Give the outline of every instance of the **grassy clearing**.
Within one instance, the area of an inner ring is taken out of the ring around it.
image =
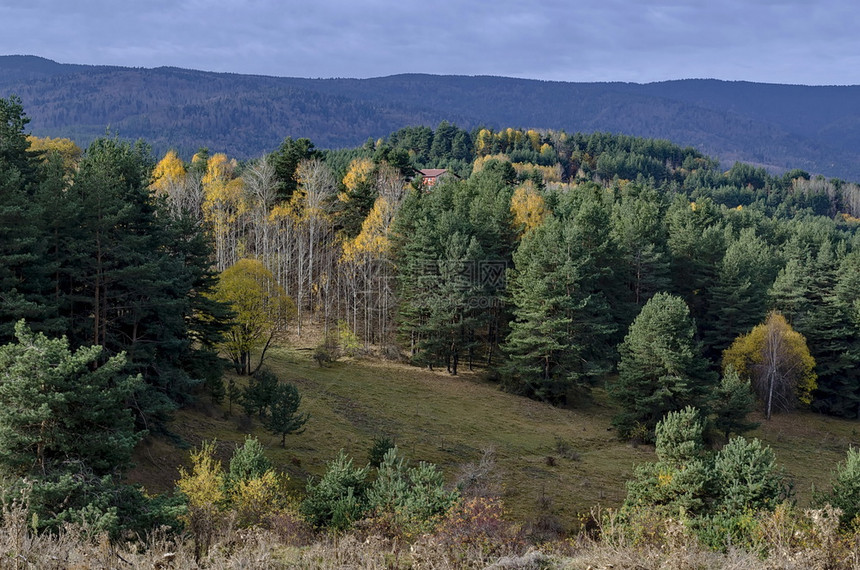
[[[391,436],[410,461],[429,461],[440,465],[452,482],[467,464],[477,462],[485,450],[493,449],[496,460],[496,481],[513,518],[524,522],[545,514],[554,514],[565,528],[575,527],[577,516],[595,505],[616,506],[624,499],[626,482],[635,463],[654,460],[653,450],[646,446],[635,447],[617,440],[610,426],[613,411],[601,390],[595,390],[593,401],[579,409],[561,409],[501,392],[479,374],[466,372],[456,377],[396,363],[362,360],[337,362],[321,369],[311,360],[309,351],[274,349],[267,364],[284,380],[295,383],[303,396],[303,409],[312,415],[303,434],[288,436],[286,449],[279,448],[279,438],[265,432],[257,422],[249,422],[237,405],[229,416],[226,403],[221,406],[204,405],[179,412],[171,428],[192,447],[204,440],[218,439],[221,460],[228,461],[234,447],[247,433],[258,436],[277,465],[290,474],[295,489],[300,492],[308,475],[319,475],[341,447],[363,464],[374,436]],[[773,447],[779,460],[794,478],[800,504],[809,504],[812,487],[825,488],[835,464],[843,458],[848,445],[858,444],[857,423],[805,413],[777,416],[752,433]],[[137,451],[137,466],[128,478],[154,492],[170,491],[189,452],[168,442],[152,438]]]

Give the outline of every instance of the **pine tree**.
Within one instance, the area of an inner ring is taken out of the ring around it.
[[[712,290],[712,299],[709,309],[704,334],[706,354],[713,358],[718,358],[737,336],[744,333],[763,320],[767,311],[767,291],[774,279],[774,260],[767,244],[750,228],[741,232],[738,238],[730,243],[723,258],[720,263]]]
[[[711,200],[706,199],[691,203],[680,197],[671,206],[667,214],[667,221],[669,233],[668,244],[672,257],[671,262],[672,292],[684,298],[693,317],[704,322],[711,303],[711,289],[715,281],[716,273],[725,250],[725,236],[719,211]]]
[[[41,222],[44,215],[40,204],[34,198],[41,179],[36,152],[31,152],[24,130],[29,121],[24,112],[19,98],[13,96],[8,99],[0,99],[0,341],[13,339],[14,323],[21,318],[26,318],[38,324],[45,320],[47,309],[44,293],[50,289],[44,281],[47,273],[44,228]]]
[[[749,381],[740,378],[733,365],[729,365],[724,372],[719,385],[715,391],[713,400],[711,425],[718,433],[723,434],[727,443],[732,433],[739,434],[757,428],[759,423],[746,421],[747,415],[755,409],[755,397]]]
[[[102,361],[102,347],[88,346],[72,351],[67,339],[49,339],[40,333],[33,334],[22,320],[15,328],[16,342],[0,347],[0,463],[5,474],[19,477],[27,475],[43,476],[53,471],[66,469],[65,465],[80,464],[99,476],[118,473],[129,467],[133,448],[143,434],[134,430],[133,418],[127,406],[128,400],[142,388],[141,378],[124,375],[125,356],[120,354]]]
[[[290,201],[298,186],[297,168],[302,161],[316,158],[320,155],[310,140],[306,138],[301,138],[294,140],[290,137],[286,137],[277,150],[270,155],[270,159],[273,163],[278,181],[278,201]]]
[[[307,413],[303,414],[298,412],[301,402],[301,397],[297,389],[293,384],[285,383],[279,383],[275,388],[272,401],[269,405],[263,424],[269,432],[281,437],[281,447],[285,447],[286,435],[294,433],[299,434],[304,431],[303,427],[310,417]]]
[[[515,315],[504,347],[510,360],[506,373],[508,389],[551,401],[563,401],[571,388],[585,386],[591,378],[604,371],[608,352],[607,339],[613,329],[606,301],[597,289],[598,275],[593,253],[583,248],[583,232],[590,229],[576,225],[567,225],[552,216],[540,226],[525,236],[514,256],[515,267],[510,284],[510,293]]]
[[[647,439],[653,438],[653,431],[658,421],[668,412],[679,410],[686,406],[694,406],[709,414],[708,402],[714,389],[715,375],[708,370],[708,363],[701,354],[701,345],[695,339],[695,324],[683,299],[666,293],[658,293],[648,301],[631,325],[628,333],[619,348],[618,380],[608,385],[611,396],[623,409],[613,420],[623,438],[634,434]]]
[[[794,328],[806,338],[810,352],[815,360],[819,386],[813,397],[812,408],[825,413],[852,418],[860,417],[860,374],[856,366],[860,359],[860,340],[853,314],[856,286],[859,282],[854,266],[857,256],[844,253],[844,246],[834,246],[828,237],[816,236],[811,243],[801,243],[799,239],[789,242],[791,257],[779,274],[769,292],[772,306],[783,313]]]
[[[657,192],[652,190],[642,190],[636,192],[629,190],[613,205],[612,220],[612,237],[619,246],[621,263],[617,270],[626,290],[624,326],[628,325],[648,299],[658,292],[669,289],[669,265],[670,257],[666,243],[667,233],[664,220],[664,207]]]

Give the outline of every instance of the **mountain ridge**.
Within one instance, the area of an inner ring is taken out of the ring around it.
[[[34,135],[67,136],[84,146],[108,129],[126,138],[146,138],[158,153],[173,147],[188,156],[201,146],[246,159],[273,150],[286,136],[311,138],[321,148],[351,147],[411,125],[435,126],[444,120],[466,129],[515,127],[590,132],[600,131],[663,139],[699,149],[729,165],[737,160],[763,166],[775,171],[799,168],[832,177],[860,180],[860,104],[860,86],[809,86],[706,79],[682,79],[650,83],[610,82],[579,83],[502,77],[406,73],[366,79],[342,78],[318,79],[201,71],[170,66],[143,68],[65,64],[36,56],[0,56],[0,96],[21,95]]]

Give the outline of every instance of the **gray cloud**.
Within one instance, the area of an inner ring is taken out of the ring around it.
[[[604,0],[600,2],[499,0],[495,2],[440,0],[432,5],[406,0],[319,0],[312,2],[265,0],[228,1],[224,0],[141,0],[137,2],[32,0],[25,3],[0,0],[0,20],[12,23],[0,39],[0,53],[32,53],[64,62],[152,67],[166,65],[220,71],[306,77],[371,77],[407,72],[502,75],[566,81],[647,81],[691,77],[711,77],[785,83],[826,84],[860,84],[860,40],[852,29],[860,10],[851,0],[729,0],[715,3],[696,0]]]

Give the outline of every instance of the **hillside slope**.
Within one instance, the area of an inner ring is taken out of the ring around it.
[[[17,94],[23,99],[35,135],[70,136],[83,145],[108,130],[123,137],[148,139],[158,153],[172,147],[188,156],[201,145],[245,159],[274,149],[286,136],[311,138],[320,148],[352,147],[410,125],[436,126],[443,119],[468,129],[480,126],[599,131],[668,139],[678,144],[693,146],[728,163],[738,160],[779,169],[795,168],[860,181],[860,110],[855,106],[860,87],[810,87],[707,80],[683,80],[642,85],[626,83],[565,83],[494,77],[439,76],[412,74],[370,79],[299,79],[205,72],[172,68],[145,69],[61,64],[33,56],[0,56],[0,97]]]
[[[375,361],[343,361],[321,369],[302,351],[277,349],[269,363],[282,379],[296,384],[303,397],[302,409],[312,413],[304,434],[288,436],[286,449],[279,448],[279,439],[263,431],[257,422],[247,422],[238,406],[228,415],[226,403],[219,407],[204,406],[178,413],[172,429],[191,445],[217,438],[222,461],[228,462],[233,449],[249,432],[258,436],[279,468],[289,471],[295,491],[301,491],[308,475],[321,475],[326,465],[342,448],[363,464],[374,436],[391,436],[410,461],[429,460],[440,465],[451,483],[472,463],[477,463],[486,449],[494,452],[496,466],[489,484],[502,494],[513,518],[522,521],[534,520],[539,514],[552,514],[566,527],[575,526],[576,517],[596,505],[618,506],[626,494],[625,483],[635,463],[655,460],[652,448],[620,442],[611,428],[612,407],[606,403],[601,389],[595,391],[595,401],[572,409],[563,409],[505,393],[476,372],[455,376],[395,363]],[[848,446],[860,444],[854,423],[805,412],[776,416],[752,434],[769,444],[794,478],[800,504],[808,504],[813,486],[825,488],[835,464],[843,459]],[[138,449],[135,468],[129,479],[157,492],[170,491],[179,466],[187,461],[188,451],[152,438]]]

